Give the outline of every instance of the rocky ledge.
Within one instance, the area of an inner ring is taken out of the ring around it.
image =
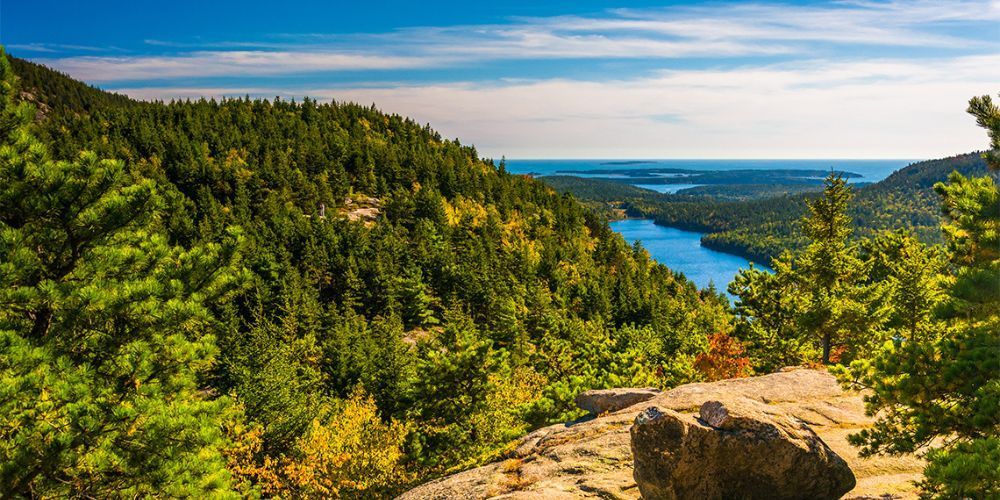
[[[741,397],[720,401],[708,401],[702,405],[698,416],[688,415],[655,406],[648,407],[640,413],[631,429],[631,445],[634,461],[634,477],[643,498],[652,500],[703,499],[765,499],[770,500],[837,499],[855,487],[856,479],[846,462],[829,448],[807,424],[770,405]]]
[[[923,463],[914,457],[876,457],[863,460],[846,440],[847,435],[871,424],[871,419],[864,414],[861,394],[842,390],[833,377],[824,371],[805,369],[787,369],[781,372],[757,377],[685,385],[659,393],[642,389],[618,391],[614,394],[641,393],[641,401],[618,410],[610,410],[590,419],[542,428],[523,437],[510,458],[430,482],[401,495],[403,500],[428,499],[505,498],[515,499],[608,498],[634,499],[642,496],[634,476],[631,432],[639,432],[636,454],[640,459],[639,474],[646,496],[683,498],[690,491],[725,494],[725,490],[696,488],[717,488],[726,481],[703,482],[713,470],[741,470],[740,479],[753,470],[757,484],[774,485],[775,477],[796,469],[795,476],[784,477],[785,487],[833,497],[850,488],[843,498],[916,498],[913,482],[919,478]],[[658,464],[652,482],[643,480],[644,452],[655,449],[657,440],[665,439],[664,428],[676,439],[665,462]],[[687,482],[660,483],[667,471],[670,466]],[[763,438],[773,439],[768,448],[759,446],[755,455],[746,451],[747,443],[761,443]],[[692,460],[704,466],[691,466]]]

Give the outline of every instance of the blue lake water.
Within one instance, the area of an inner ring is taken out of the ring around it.
[[[513,173],[532,174],[540,176],[562,174],[589,177],[627,178],[620,174],[586,174],[587,170],[631,170],[647,168],[672,168],[696,170],[789,169],[831,170],[853,172],[863,177],[850,180],[854,182],[876,182],[885,178],[895,171],[917,161],[904,159],[891,160],[821,159],[793,160],[679,160],[675,159],[639,160],[610,160],[606,159],[554,160],[508,159],[506,163],[507,170]],[[704,248],[700,244],[701,233],[655,225],[651,220],[623,220],[610,223],[611,228],[624,236],[630,242],[640,241],[655,260],[684,275],[701,288],[713,282],[718,290],[724,291],[739,269],[749,267],[749,261],[741,257]],[[695,186],[691,184],[646,185],[636,184],[640,187],[668,193]],[[770,270],[765,266],[755,263],[755,267]],[[585,172],[569,174],[565,171]]]
[[[691,188],[702,186],[704,184],[633,184],[634,186],[662,193],[673,194],[681,190]]]
[[[652,220],[640,219],[630,219],[610,222],[611,228],[622,235],[630,244],[638,240],[656,261],[664,264],[673,270],[682,273],[702,289],[712,283],[721,291],[725,291],[729,283],[740,269],[749,267],[750,262],[744,258],[702,247],[700,243],[701,233],[655,225]],[[758,263],[754,263],[755,268],[768,269]]]

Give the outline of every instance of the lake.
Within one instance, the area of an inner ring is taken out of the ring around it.
[[[596,159],[552,160],[506,159],[506,169],[513,173],[543,175],[555,175],[565,171],[576,171],[571,175],[582,177],[629,178],[625,175],[612,173],[588,174],[587,170],[631,170],[647,168],[673,168],[695,170],[792,169],[827,170],[831,169],[856,173],[863,176],[850,181],[861,182],[878,182],[896,171],[918,160],[886,160],[820,159],[794,160],[695,160],[664,159],[648,160],[608,160]],[[749,261],[745,258],[705,248],[700,245],[701,233],[656,225],[650,220],[633,219],[611,222],[611,228],[624,236],[631,243],[639,240],[655,260],[684,275],[702,289],[713,282],[718,290],[724,291],[739,269],[749,267]],[[693,184],[656,185],[635,184],[641,187],[667,193],[694,186]],[[755,263],[755,267],[770,270],[765,266]]]
[[[634,186],[645,189],[667,194],[674,194],[681,190],[702,186],[704,184],[633,184]]]
[[[630,244],[638,240],[655,260],[684,275],[702,289],[713,282],[718,290],[725,291],[729,283],[740,269],[749,267],[749,261],[744,258],[702,247],[700,243],[701,233],[683,230],[654,224],[652,220],[642,219],[629,219],[610,222],[611,228],[622,235]],[[756,268],[769,269],[757,263],[753,263]]]

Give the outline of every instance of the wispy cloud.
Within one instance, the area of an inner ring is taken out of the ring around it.
[[[108,82],[147,79],[165,79],[182,77],[254,76],[327,71],[397,69],[423,67],[434,65],[434,58],[362,54],[345,52],[285,51],[257,51],[235,50],[231,51],[203,51],[164,56],[112,57],[85,56],[60,59],[36,59],[86,82]]]
[[[517,157],[559,156],[640,158],[661,157],[769,158],[838,157],[936,157],[980,148],[981,134],[963,112],[968,96],[993,92],[1000,77],[1000,54],[918,62],[892,59],[857,62],[818,61],[730,69],[666,71],[651,77],[602,81],[556,80],[487,84],[470,82],[430,85],[400,85],[354,88],[127,88],[119,90],[138,98],[194,98],[205,96],[311,97],[371,103],[434,125],[444,133],[477,144],[486,155]]]
[[[1000,51],[1000,41],[963,35],[962,27],[982,28],[1000,20],[1000,2],[965,0],[951,2],[898,0],[887,2],[843,2],[818,7],[786,4],[716,4],[710,7],[677,7],[661,9],[619,9],[592,16],[564,16],[514,19],[505,24],[410,28],[375,34],[278,34],[259,40],[183,43],[148,39],[149,46],[172,49],[169,54],[129,56],[86,56],[48,59],[43,62],[90,82],[106,82],[196,77],[282,75],[351,70],[390,70],[455,67],[500,60],[577,59],[715,59],[754,56],[805,56],[818,52],[842,51],[865,46]]]
[[[54,43],[28,43],[24,44],[11,44],[6,47],[19,51],[54,54],[71,51],[76,52],[93,52],[97,53],[102,52],[119,52],[124,50],[120,48],[112,46],[104,47],[85,45]]]
[[[886,2],[840,2],[826,6],[795,6],[776,4],[733,4],[721,9],[714,7],[692,7],[657,10],[615,10],[619,18],[604,19],[582,18],[563,18],[557,21],[566,29],[589,30],[638,30],[666,35],[704,40],[824,42],[851,45],[870,44],[888,46],[969,48],[970,44],[983,45],[979,42],[962,36],[934,34],[927,29],[944,24],[981,24],[1000,20],[1000,3],[971,0],[946,2],[934,1],[897,1]]]
[[[817,5],[723,3],[655,9],[618,9],[592,15],[517,18],[503,24],[405,28],[381,33],[274,33],[257,40],[175,42],[147,39],[152,55],[102,54],[36,59],[79,78],[144,99],[195,98],[206,96],[308,97],[369,103],[431,123],[444,133],[477,144],[484,154],[518,157],[574,156],[579,157],[933,157],[980,148],[981,134],[963,112],[969,96],[996,92],[1000,73],[1000,0],[891,0],[886,2],[846,1]],[[347,79],[322,73],[354,71]],[[587,69],[582,73],[559,68]]]

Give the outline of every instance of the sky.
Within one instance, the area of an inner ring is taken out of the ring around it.
[[[101,88],[144,99],[242,96],[354,101],[410,117],[477,148],[482,155],[497,158],[936,158],[985,148],[985,134],[964,111],[969,97],[1000,92],[1000,0],[914,0],[814,2],[604,2],[576,0],[464,2],[439,0],[409,1],[145,1],[5,0],[0,3],[0,41],[11,54],[44,64]]]

